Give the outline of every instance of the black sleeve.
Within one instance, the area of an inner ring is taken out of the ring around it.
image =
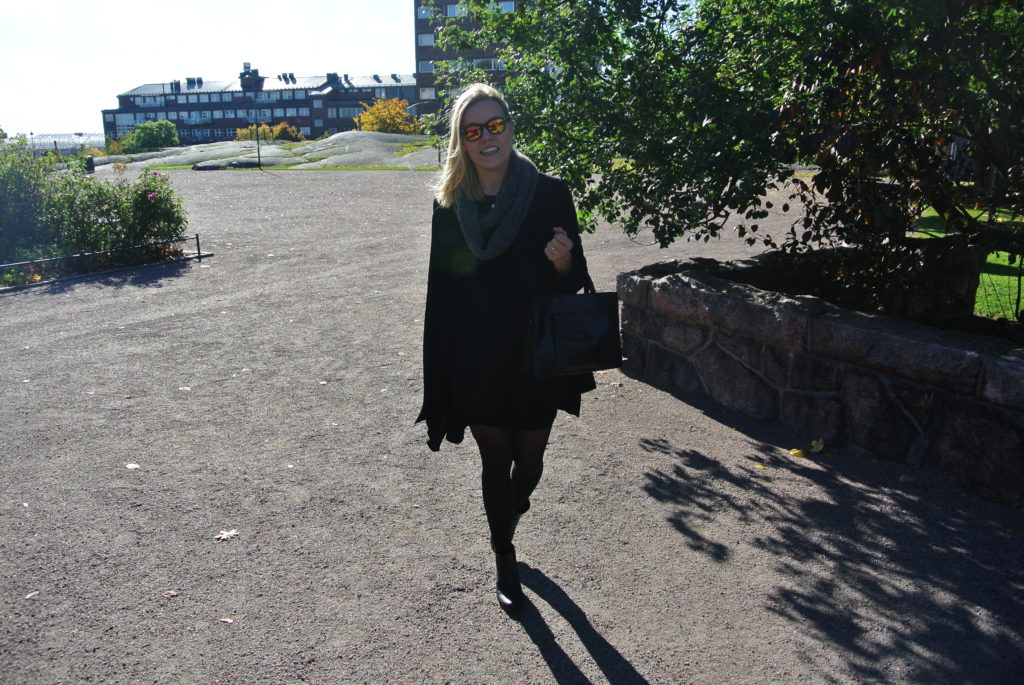
[[[572,262],[570,274],[561,278],[560,286],[565,293],[575,293],[582,289],[588,279],[588,272],[586,259],[584,255],[576,211],[569,187],[565,183],[560,181],[558,203],[560,224],[574,244],[571,252]]]

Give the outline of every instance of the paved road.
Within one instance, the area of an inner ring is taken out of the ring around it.
[[[703,406],[693,406],[617,372],[600,374],[598,390],[586,396],[581,419],[558,418],[543,484],[517,538],[530,607],[516,623],[497,610],[473,445],[467,443],[430,454],[418,425],[420,319],[426,268],[430,175],[410,172],[180,172],[170,173],[212,258],[0,294],[0,682],[449,683],[1004,683],[1024,679],[1023,512],[982,502],[906,467],[851,457],[799,459],[787,452],[810,438]],[[733,241],[659,249],[631,242],[607,227],[585,240],[598,288],[611,288],[617,272],[669,257],[742,255],[746,248]]]

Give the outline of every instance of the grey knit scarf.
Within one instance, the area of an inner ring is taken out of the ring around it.
[[[472,253],[479,259],[484,261],[492,259],[504,252],[514,241],[527,212],[531,206],[539,175],[537,168],[527,157],[513,150],[510,157],[508,171],[492,209],[481,217],[480,204],[459,194],[455,202],[455,210],[465,239]],[[490,234],[489,240],[484,238],[485,227]]]

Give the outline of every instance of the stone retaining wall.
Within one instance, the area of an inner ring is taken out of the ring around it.
[[[909,463],[937,473],[990,500],[1007,503],[1024,502],[1024,350],[1007,341],[952,333],[893,318],[849,312],[812,297],[791,298],[713,276],[755,262],[719,264],[705,260],[661,263],[618,276],[625,369],[664,389],[686,396],[707,395],[720,404],[761,419],[779,420],[810,440],[824,438],[831,449],[842,448],[870,456]]]

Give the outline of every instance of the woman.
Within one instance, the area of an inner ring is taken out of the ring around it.
[[[460,443],[468,426],[480,450],[484,504],[497,568],[497,598],[502,608],[513,613],[524,603],[512,540],[519,518],[530,508],[530,497],[542,476],[544,452],[557,409],[579,415],[581,393],[595,388],[591,373],[545,380],[523,374],[528,305],[534,296],[578,292],[587,276],[572,197],[565,183],[538,171],[528,159],[513,149],[514,127],[507,104],[496,89],[477,83],[463,92],[452,108],[448,157],[435,194],[424,330],[424,402],[417,421],[427,421],[429,448],[437,452],[443,440]]]

